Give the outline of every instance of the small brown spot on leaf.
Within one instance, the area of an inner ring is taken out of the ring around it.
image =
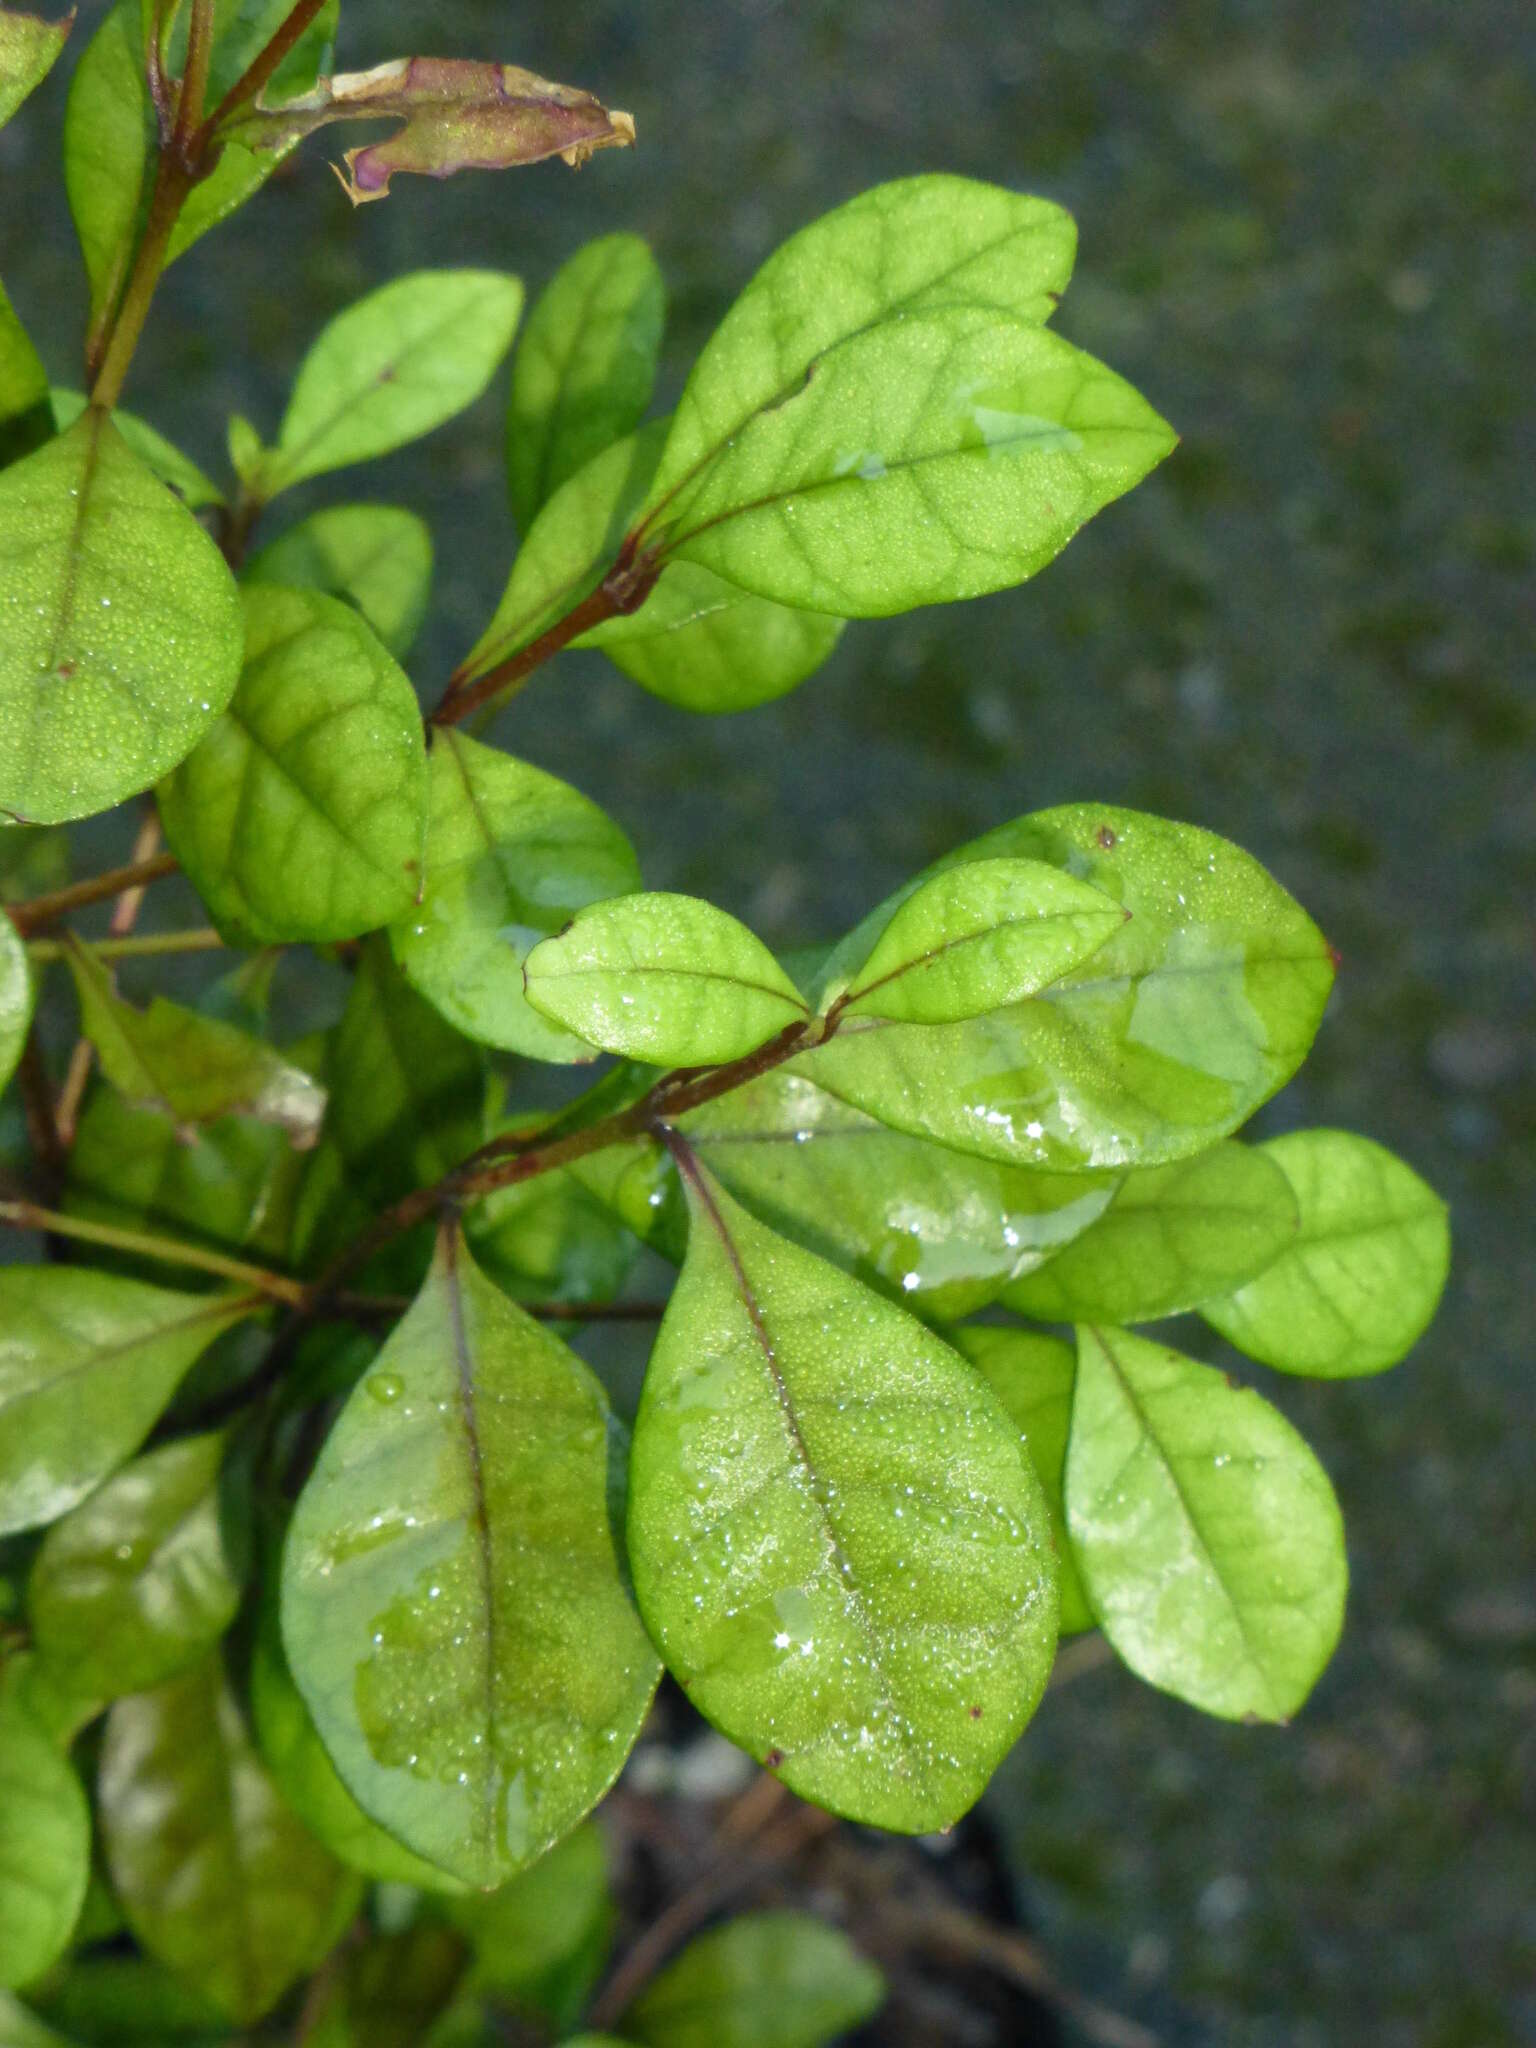
[[[76,663],[67,660],[59,663],[56,669],[56,675],[61,679],[70,679],[76,674]]]
[[[773,1770],[779,1768],[785,1760],[785,1753],[780,1749],[776,1747],[769,1750],[766,1754],[763,1761],[766,1768]]]
[[[973,1721],[977,1721],[981,1719],[983,1715],[983,1708],[978,1704],[972,1704],[969,1709],[969,1716]]]
[[[1104,850],[1108,851],[1117,844],[1117,835],[1111,827],[1106,824],[1100,827],[1096,835],[1098,845]]]

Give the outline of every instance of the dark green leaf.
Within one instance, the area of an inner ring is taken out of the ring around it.
[[[463,1974],[466,1958],[463,1944],[449,1929],[423,1922],[395,1935],[370,1940],[345,1952],[338,1968],[316,1987],[316,1994],[306,2010],[305,2048],[425,2048],[430,2048],[430,2029],[452,1999]]]
[[[47,372],[4,290],[0,286],[0,468],[29,453],[50,438],[52,427]],[[0,34],[4,34],[4,17],[0,17]]]
[[[32,1993],[51,2023],[68,2030],[71,2040],[91,2044],[93,2048],[219,2048],[233,2048],[219,2009],[156,1963],[139,1954],[105,1952],[84,1957],[71,1955],[68,1967]]]
[[[1257,1154],[1282,1172],[1299,1207],[1299,1229],[1273,1262],[1223,1300],[1201,1300],[1201,1313],[1221,1334],[1251,1356],[1280,1370],[1324,1378],[1352,1377],[1380,1372],[1399,1361],[1429,1325],[1445,1284],[1450,1250],[1446,1207],[1429,1186],[1384,1147],[1343,1131],[1312,1130],[1287,1134],[1259,1148]]]
[[[586,244],[562,266],[532,309],[514,360],[507,426],[508,471],[514,514],[525,531],[548,498],[591,459],[635,430],[651,399],[665,314],[665,289],[657,264],[644,242],[632,234],[611,234]]]
[[[312,587],[353,604],[397,661],[405,659],[427,611],[433,561],[431,534],[424,521],[409,511],[386,505],[362,504],[327,508],[299,522],[253,557],[245,572],[246,580]]]
[[[24,945],[9,917],[0,911],[0,1089],[8,1082],[18,1063],[24,1048],[33,1010],[34,987]]]
[[[0,126],[4,125],[47,74],[61,52],[75,19],[74,9],[57,23],[7,9],[0,17]]]
[[[652,2048],[825,2048],[878,2012],[887,1994],[884,1979],[841,1932],[804,1913],[763,1912],[744,1915],[697,1938],[646,1987],[622,2022],[636,2041]]]
[[[99,1811],[108,1866],[129,1923],[143,1947],[240,2025],[258,2019],[329,1950],[357,1902],[358,1881],[324,1852],[284,1804],[254,1748],[215,1655],[153,1691],[120,1700],[109,1715],[100,1764]]]
[[[188,753],[226,705],[239,673],[242,636],[237,592],[225,562],[192,516],[131,451],[111,421],[92,409],[70,430],[0,475],[0,572],[5,580],[8,621],[0,652],[0,808],[44,823],[85,816],[145,787]]]
[[[1057,1605],[1047,1506],[1014,1429],[973,1369],[914,1318],[754,1221],[691,1163],[689,1253],[652,1354],[635,1433],[628,1532],[638,1598],[655,1642],[697,1709],[803,1797],[873,1825],[920,1833],[951,1825],[974,1802],[1041,1697],[1056,1638]]]
[[[637,1239],[573,1171],[561,1169],[501,1189],[475,1204],[466,1221],[475,1260],[516,1300],[600,1302],[613,1299],[632,1267],[640,1246]]]
[[[128,447],[149,469],[181,497],[190,510],[226,503],[223,492],[184,454],[153,427],[130,412],[114,411],[111,419]],[[55,428],[63,433],[75,424],[88,407],[83,393],[54,386],[49,398]]]
[[[1119,1657],[1144,1680],[1220,1718],[1285,1721],[1300,1707],[1332,1653],[1341,1628],[1347,1579],[1341,1517],[1328,1477],[1293,1426],[1252,1391],[1232,1386],[1221,1373],[1127,1331],[1081,1328],[1063,1493],[1074,1552],[1091,1607]]]
[[[616,1777],[648,1707],[658,1671],[630,1599],[614,1529],[624,1441],[596,1381],[564,1346],[519,1311],[477,1271],[460,1241],[445,1236],[426,1287],[344,1409],[296,1509],[284,1560],[283,1631],[294,1674],[341,1775],[366,1812],[431,1862],[477,1885],[499,1885],[569,1831]]]
[[[426,812],[426,761],[419,709],[411,684],[353,607],[318,592],[256,583],[243,591],[246,635],[244,671],[227,713],[158,793],[167,837],[223,932],[235,943],[342,940],[379,927],[406,908],[419,885]]]
[[[458,1029],[479,1041],[550,1062],[591,1059],[591,1046],[539,1013],[524,996],[523,963],[532,945],[563,928],[577,909],[640,889],[641,877],[633,850],[622,832],[594,803],[551,775],[448,729],[435,735],[429,763],[429,806],[424,885],[416,903],[391,929],[395,958],[408,979]]]
[[[219,1435],[202,1435],[167,1445],[128,1465],[48,1532],[29,1580],[28,1605],[37,1655],[62,1684],[103,1702],[150,1688],[199,1659],[231,1623],[240,1601],[240,1579],[226,1543],[218,1484],[226,1441]]]
[[[10,1266],[0,1269],[0,1532],[44,1525],[72,1508],[136,1451],[189,1368],[214,1338],[260,1305],[251,1299],[189,1295],[79,1267]]]
[[[85,1794],[73,1770],[19,1697],[8,1667],[0,1673],[0,1987],[13,1988],[31,1983],[53,1964],[66,1948],[86,1893],[90,1864],[90,1817]]]
[[[45,2024],[17,2000],[0,1990],[0,2048],[76,2048],[74,2044]]]
[[[1104,1215],[1077,1239],[1005,1292],[1003,1302],[1020,1313],[1046,1321],[1139,1322],[1180,1312],[1265,1269],[1295,1240],[1298,1205],[1283,1174],[1261,1151],[1225,1141],[1188,1160],[1128,1174]]]
[[[519,2007],[553,2011],[557,2023],[573,2024],[604,1963],[614,1919],[604,1841],[596,1823],[586,1823],[534,1864],[494,1893],[469,1895],[449,1902],[444,1909],[449,1921],[468,1939],[476,1953],[471,1984]]]

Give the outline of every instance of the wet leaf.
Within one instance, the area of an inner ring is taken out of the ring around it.
[[[103,1702],[152,1687],[199,1660],[228,1627],[240,1603],[240,1577],[226,1541],[218,1486],[226,1439],[205,1434],[168,1444],[128,1465],[48,1532],[29,1580],[28,1607],[37,1654],[60,1684]]]
[[[1043,328],[1071,269],[1072,222],[1052,204],[960,178],[925,176],[876,187],[793,236],[760,270],[704,349],[685,389],[640,522],[647,548],[700,563],[767,599],[845,617],[879,615],[1008,587],[1041,569],[1092,515],[1141,479],[1173,447],[1174,435],[1147,403],[1108,369]]]
[[[424,521],[403,508],[372,504],[329,507],[299,522],[255,555],[245,570],[245,580],[314,588],[353,604],[396,660],[403,660],[413,644],[427,610],[433,563],[432,537]]]
[[[1083,1327],[1078,1332],[1077,1369],[1064,1483],[1066,1512],[1079,1571],[1098,1622],[1120,1658],[1142,1679],[1220,1718],[1285,1721],[1300,1707],[1333,1652],[1342,1623],[1347,1578],[1341,1517],[1327,1475],[1293,1426],[1252,1391],[1231,1386],[1221,1373],[1126,1331]]]
[[[621,232],[590,241],[564,263],[533,307],[514,358],[507,425],[508,469],[513,511],[525,531],[548,498],[596,456],[634,431],[650,403],[665,315],[665,288],[654,256],[639,237]]]
[[[862,1956],[842,1932],[809,1915],[791,1912],[760,1912],[740,1916],[698,1937],[648,1985],[622,2021],[629,2035],[649,2048],[825,2048],[871,2018],[885,2001],[886,1987],[881,1972]]]
[[[8,1667],[0,1676],[0,1987],[19,1988],[44,1974],[65,1950],[81,1908],[89,1879],[91,1827],[87,1800],[76,1774],[23,1704]]]
[[[1315,1130],[1287,1134],[1258,1148],[1258,1155],[1280,1170],[1294,1192],[1300,1227],[1274,1261],[1225,1299],[1201,1301],[1201,1313],[1222,1335],[1249,1355],[1276,1369],[1321,1378],[1355,1377],[1383,1371],[1403,1358],[1431,1321],[1446,1280],[1450,1248],[1446,1206],[1413,1171],[1382,1146],[1343,1131]]]
[[[49,440],[52,428],[47,372],[4,289],[0,286],[0,469]],[[0,17],[0,35],[3,31],[5,17]]]
[[[1297,1232],[1297,1204],[1283,1173],[1260,1150],[1225,1141],[1187,1160],[1127,1175],[1104,1215],[1069,1246],[1005,1291],[1004,1302],[1019,1313],[1046,1321],[1145,1322],[1191,1308],[1240,1279],[1265,1271],[1294,1240]]]
[[[49,21],[37,16],[7,9],[0,16],[0,126],[4,125],[49,72],[61,52],[76,18],[74,8],[59,21]]]
[[[263,496],[269,497],[310,477],[380,456],[424,435],[470,405],[481,395],[510,347],[523,304],[523,286],[517,278],[488,270],[442,269],[408,273],[357,301],[329,322],[301,364],[275,448],[267,452],[258,475]]]
[[[179,1126],[206,1125],[237,1114],[279,1128],[301,1150],[315,1143],[325,1107],[325,1091],[305,1072],[284,1059],[274,1047],[238,1029],[156,996],[143,1012],[118,996],[108,968],[76,941],[67,955],[80,1003],[82,1031],[96,1048],[105,1077],[131,1104],[164,1112]]]
[[[532,945],[561,929],[579,908],[640,889],[641,879],[635,853],[619,828],[589,799],[536,767],[445,729],[434,736],[429,768],[429,812],[423,893],[390,931],[395,957],[406,977],[457,1029],[482,1042],[551,1062],[590,1060],[591,1046],[532,1008],[524,992],[523,964]]]
[[[0,809],[44,823],[86,816],[146,787],[189,752],[227,703],[240,670],[241,628],[237,591],[221,555],[185,507],[153,476],[103,414],[89,410],[72,429],[0,474],[0,571],[6,588],[6,625],[0,645]]]
[[[615,1779],[648,1707],[658,1670],[630,1598],[614,1527],[624,1441],[598,1384],[569,1350],[519,1311],[476,1270],[461,1242],[445,1236],[425,1288],[343,1410],[296,1509],[285,1553],[282,1628],[294,1675],[341,1776],[365,1811],[427,1859],[474,1885],[500,1885],[569,1831]]]
[[[1044,860],[1114,897],[1132,915],[1099,952],[1033,998],[990,1016],[951,1025],[912,1025],[853,1019],[828,1042],[797,1059],[794,1070],[894,1127],[1013,1163],[1064,1169],[1157,1165],[1195,1153],[1237,1127],[1296,1071],[1316,1032],[1334,973],[1325,940],[1294,900],[1247,854],[1213,834],[1115,807],[1078,805],[1033,814],[973,842],[938,865],[998,857]],[[897,905],[882,905],[831,955],[823,983],[848,972]]]
[[[186,1372],[215,1337],[260,1306],[250,1298],[184,1294],[80,1267],[16,1265],[0,1268],[0,1533],[48,1524],[77,1504],[137,1450]]]
[[[893,1131],[800,1076],[778,1069],[683,1117],[680,1125],[705,1163],[730,1192],[773,1227],[932,1319],[949,1320],[974,1312],[995,1298],[1010,1279],[1030,1270],[1093,1223],[1106,1207],[1116,1185],[1113,1175],[1061,1175],[1014,1167]]]
[[[131,413],[116,409],[110,417],[127,446],[151,471],[176,492],[191,511],[225,503],[224,493],[186,455],[151,425]],[[88,410],[84,393],[54,386],[49,400],[56,431],[65,432]]]
[[[31,1020],[35,993],[24,944],[9,917],[0,911],[0,1089],[8,1082],[21,1058]]]
[[[355,204],[385,197],[396,172],[443,178],[465,169],[506,169],[558,156],[577,166],[599,149],[634,143],[634,123],[628,114],[609,111],[587,92],[552,83],[514,65],[419,57],[396,60],[366,72],[323,78],[309,96],[258,108],[234,121],[228,132],[256,151],[282,150],[333,122],[397,118],[402,125],[385,140],[346,152],[343,186]]]
[[[425,831],[426,761],[419,706],[409,681],[368,626],[350,606],[316,591],[253,583],[243,593],[246,638],[244,670],[229,710],[158,794],[166,836],[225,936],[234,944],[347,939],[381,926],[408,906],[419,884]]]
[[[920,1322],[754,1220],[695,1164],[688,1166],[691,1220],[688,1255],[655,1344],[635,1429],[628,1534],[638,1600],[667,1665],[702,1714],[804,1798],[869,1824],[916,1834],[951,1825],[975,1800],[1040,1699],[1055,1647],[1057,1606],[1046,1503],[1014,1430],[977,1374]]]
[[[803,999],[763,944],[732,916],[697,898],[661,893],[625,896],[578,912],[564,932],[532,949],[523,967],[528,998],[535,1008],[600,1049],[661,1065],[691,1066],[727,1061],[746,1054],[808,1015]]]
[[[259,2018],[330,1949],[356,1904],[359,1883],[319,1846],[285,1805],[255,1750],[215,1655],[156,1689],[119,1701],[110,1713],[102,1749],[98,1799],[104,1846],[113,1884],[133,1932],[145,1949],[241,2025]]]
[[[1018,1427],[1048,1503],[1058,1569],[1061,1635],[1076,1634],[1096,1626],[1072,1553],[1063,1500],[1063,1476],[1071,1414],[1075,1361],[1072,1346],[1045,1334],[1002,1326],[967,1326],[946,1333],[961,1353],[979,1368],[1011,1419]]]

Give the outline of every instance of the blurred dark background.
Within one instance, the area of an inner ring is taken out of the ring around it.
[[[1355,1583],[1344,1647],[1294,1728],[1246,1731],[1208,1722],[1103,1667],[1053,1694],[988,1796],[1025,1908],[1067,1978],[1181,2041],[1249,2048],[1493,2048],[1536,2041],[1536,1522],[1531,1503],[1536,924],[1536,699],[1531,676],[1533,250],[1530,177],[1536,108],[1532,15],[1514,4],[1121,0],[1033,9],[1011,0],[687,0],[347,5],[339,60],[350,69],[415,51],[517,60],[635,112],[641,147],[587,167],[398,185],[389,204],[349,209],[315,146],[170,274],[127,400],[211,467],[231,409],[274,431],[287,381],[321,321],[363,288],[424,263],[502,264],[537,288],[583,238],[625,226],[655,245],[673,291],[663,399],[755,265],[794,228],[879,178],[943,168],[1049,194],[1079,216],[1082,253],[1059,326],[1140,385],[1184,435],[1176,457],[1023,590],[850,630],[830,667],[789,700],[728,721],[702,722],[649,700],[594,657],[565,657],[504,715],[497,736],[603,801],[636,838],[651,885],[707,892],[783,944],[839,932],[899,879],[950,844],[1031,807],[1087,796],[1146,806],[1217,829],[1252,849],[1314,913],[1345,959],[1319,1048],[1262,1125],[1343,1124],[1389,1142],[1451,1200],[1457,1261],[1443,1314],[1408,1364],[1374,1383],[1265,1386],[1319,1447],[1346,1507]],[[432,520],[440,561],[433,615],[412,667],[430,694],[488,617],[512,554],[497,395],[420,447],[323,490],[414,503]],[[84,294],[56,170],[62,76],[0,137],[0,273],[60,382],[78,382]]]

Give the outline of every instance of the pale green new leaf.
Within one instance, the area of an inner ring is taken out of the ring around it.
[[[1343,1131],[1312,1130],[1286,1134],[1258,1150],[1288,1180],[1300,1213],[1299,1229],[1275,1261],[1223,1300],[1201,1300],[1201,1313],[1222,1335],[1249,1355],[1276,1369],[1321,1378],[1355,1377],[1379,1372],[1398,1362],[1418,1339],[1434,1315],[1448,1272],[1450,1248],[1446,1207],[1430,1187],[1389,1151],[1369,1140]]]
[[[659,1671],[629,1595],[616,1533],[625,1443],[598,1384],[570,1351],[513,1306],[474,1266],[460,1239],[444,1236],[429,1281],[344,1408],[296,1509],[285,1552],[282,1619],[290,1666],[340,1775],[366,1812],[427,1860],[480,1887],[503,1883],[572,1828],[617,1776],[649,1705]]]
[[[67,432],[0,474],[0,579],[4,585],[4,635],[0,642],[0,809],[41,822],[58,822],[103,810],[148,785],[185,756],[225,708],[239,673],[242,640],[238,593],[222,556],[189,512],[130,450],[113,423],[92,409]]]
[[[84,1900],[90,1872],[91,1823],[87,1799],[76,1775],[48,1734],[30,1714],[9,1668],[0,1677],[0,1988],[24,1987],[49,1969],[66,1949]]]
[[[5,125],[24,101],[49,72],[61,52],[75,20],[74,9],[57,23],[8,9],[0,14],[0,127]]]
[[[301,365],[275,447],[267,453],[260,473],[267,498],[314,475],[380,456],[427,433],[476,401],[510,348],[524,299],[520,280],[491,270],[443,270],[412,272],[371,293],[335,317],[319,336]]]
[[[359,1883],[325,1852],[286,1806],[257,1754],[215,1654],[156,1689],[118,1701],[109,1717],[102,1749],[98,1796],[103,1842],[113,1885],[132,1931],[145,1949],[242,2026],[262,2017],[329,1950],[356,1905]]]
[[[1078,1332],[1077,1368],[1064,1485],[1066,1513],[1079,1572],[1101,1628],[1121,1659],[1142,1679],[1219,1718],[1285,1721],[1301,1706],[1331,1655],[1341,1630],[1347,1578],[1341,1515],[1326,1473],[1290,1423],[1252,1391],[1232,1386],[1222,1373],[1121,1329],[1083,1327]]]
[[[8,1082],[22,1056],[32,1015],[35,991],[24,945],[10,918],[0,910],[0,1089]]]
[[[0,286],[0,468],[29,453],[51,437],[51,419],[47,372],[5,291]]]
[[[419,706],[408,679],[354,608],[316,591],[253,583],[244,590],[245,666],[229,709],[202,743],[157,792],[167,838],[225,936],[233,943],[340,940],[371,931],[405,910],[420,884],[426,817],[426,760]]]
[[[353,604],[396,660],[404,660],[426,615],[433,565],[432,535],[423,520],[403,508],[370,503],[326,508],[299,522],[256,554],[245,569],[245,580],[314,588]]]
[[[851,1018],[835,1037],[796,1060],[796,1071],[896,1128],[1012,1163],[1066,1169],[1156,1165],[1200,1151],[1238,1126],[1296,1071],[1315,1034],[1334,975],[1325,939],[1291,897],[1247,854],[1211,833],[1115,807],[1076,805],[1038,813],[1000,828],[936,865],[1002,857],[1043,860],[1103,891],[1132,914],[1099,952],[1030,999],[986,1017],[949,1025],[913,1025]],[[823,988],[852,971],[901,899],[875,910],[834,952],[823,971]]]
[[[115,409],[111,419],[128,447],[193,510],[226,503],[223,491],[177,447],[152,426],[131,413]],[[57,431],[66,432],[88,408],[84,393],[55,386],[50,394],[51,413]]]
[[[1012,1327],[972,1325],[946,1332],[958,1350],[981,1371],[1002,1405],[1021,1431],[1030,1460],[1041,1481],[1049,1508],[1058,1569],[1061,1635],[1078,1633],[1096,1626],[1073,1557],[1063,1501],[1063,1475],[1070,1425],[1075,1366],[1073,1347],[1056,1338]]]
[[[48,1671],[66,1689],[102,1702],[155,1686],[201,1658],[232,1622],[240,1601],[240,1576],[224,1534],[218,1479],[227,1441],[220,1435],[202,1435],[167,1444],[125,1467],[48,1532],[28,1580],[28,1610],[36,1653]]]
[[[807,1914],[784,1911],[740,1915],[698,1937],[648,1984],[622,2021],[628,2034],[645,2048],[826,2048],[872,2017],[886,2000],[883,1974],[859,1953],[843,1932]]]
[[[848,1016],[863,1015],[903,1022],[931,1024],[954,1022],[996,1010],[1034,994],[1097,952],[1126,921],[1127,912],[1101,891],[1042,861],[999,858],[962,863],[935,874],[904,900],[841,994],[823,1004]]]
[[[550,1062],[591,1059],[591,1046],[531,1006],[524,991],[523,964],[532,946],[562,928],[579,908],[640,889],[641,879],[635,853],[619,828],[588,798],[537,768],[447,729],[435,734],[429,765],[429,804],[424,883],[418,899],[390,930],[395,959],[408,979],[458,1030],[481,1042]]]
[[[643,241],[631,234],[611,234],[588,243],[567,260],[533,306],[514,358],[507,424],[508,471],[513,511],[525,531],[546,499],[596,455],[634,431],[650,402],[665,314],[665,289],[656,261]]]
[[[535,1008],[600,1049],[657,1064],[685,1066],[717,1063],[741,1057],[808,1015],[804,1000],[763,944],[734,917],[699,899],[662,892],[626,896],[580,911],[563,933],[533,948],[523,965],[527,995]]]
[[[47,1524],[73,1507],[137,1450],[189,1368],[215,1337],[261,1305],[251,1298],[184,1294],[80,1267],[12,1265],[0,1269],[0,1533]]]
[[[1034,1272],[1010,1286],[1002,1297],[1007,1307],[1044,1321],[1138,1322],[1182,1312],[1271,1266],[1297,1238],[1297,1203],[1283,1172],[1260,1150],[1224,1141],[1190,1159],[1128,1174],[1102,1218]]]
[[[642,1611],[667,1665],[702,1714],[805,1798],[868,1824],[919,1834],[951,1825],[975,1800],[1040,1699],[1056,1642],[1057,1602],[1046,1502],[1012,1425],[968,1364],[913,1317],[751,1218],[684,1153],[692,1216],[688,1254],[647,1371],[631,1462],[629,1552]]]

